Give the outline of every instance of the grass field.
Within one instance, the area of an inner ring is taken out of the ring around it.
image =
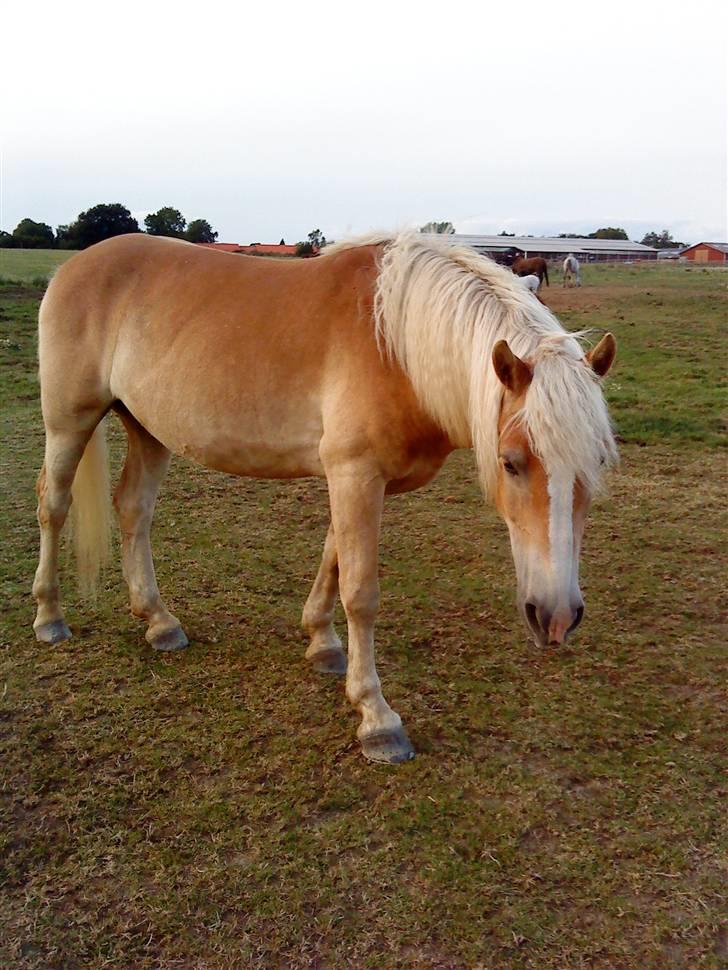
[[[154,655],[129,611],[118,566],[95,605],[79,602],[67,567],[64,594],[74,639],[50,649],[33,641],[30,589],[37,551],[33,487],[42,452],[34,331],[39,290],[0,286],[3,529],[0,570],[3,601],[0,685],[0,967],[226,968],[247,967],[615,968],[720,967],[728,962],[725,591],[725,289],[728,273],[683,266],[586,267],[582,290],[545,289],[545,299],[569,327],[611,328],[621,349],[607,393],[622,440],[622,463],[591,516],[583,562],[586,616],[575,642],[566,649],[539,651],[527,641],[514,609],[515,585],[505,529],[479,497],[471,455],[456,454],[430,488],[389,502],[383,530],[378,665],[388,700],[402,715],[419,757],[394,768],[366,764],[353,737],[357,724],[339,683],[309,671],[298,622],[327,529],[325,488],[317,481],[282,484],[234,480],[175,460],[159,503],[154,539],[160,587],[193,640],[180,655]],[[113,438],[115,468],[123,450],[118,431]]]
[[[20,282],[43,286],[55,269],[73,255],[73,251],[51,250],[22,250],[0,249],[0,281]]]

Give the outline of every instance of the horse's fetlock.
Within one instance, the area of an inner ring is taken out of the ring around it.
[[[157,591],[137,588],[135,589],[130,586],[130,610],[133,615],[138,618],[153,622],[155,615],[160,615],[164,621],[169,616],[162,605],[161,600]]]
[[[301,623],[302,627],[313,636],[316,633],[327,629],[332,625],[334,616],[334,611],[311,608],[304,608]]]
[[[381,683],[378,676],[375,673],[373,676],[362,679],[353,680],[353,678],[346,684],[346,695],[353,707],[358,708],[376,703],[383,700],[381,688]]]
[[[60,598],[60,588],[58,583],[50,583],[43,580],[37,580],[33,582],[32,591],[32,596],[36,601],[48,604],[53,603],[58,603]]]

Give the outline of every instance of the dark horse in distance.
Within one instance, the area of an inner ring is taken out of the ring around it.
[[[547,261],[541,257],[537,257],[525,258],[514,246],[504,254],[503,263],[511,269],[513,273],[521,277],[533,274],[538,276],[541,284],[545,281],[547,286],[549,283]]]

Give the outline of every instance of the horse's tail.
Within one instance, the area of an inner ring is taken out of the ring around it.
[[[110,557],[111,507],[109,462],[106,435],[106,420],[102,419],[88,442],[76,472],[72,487],[71,527],[73,532],[79,590],[85,595],[93,596],[96,591],[101,570]]]
[[[548,271],[548,266],[545,260],[544,262],[544,275],[545,281],[547,286],[551,284],[549,282]]]

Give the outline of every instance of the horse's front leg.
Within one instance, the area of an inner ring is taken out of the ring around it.
[[[303,610],[302,625],[312,638],[306,653],[306,657],[317,671],[342,675],[347,671],[347,657],[333,625],[334,612],[339,583],[338,559],[333,526],[330,525],[325,543],[319,570]]]
[[[392,710],[384,699],[375,665],[374,646],[374,626],[379,600],[378,563],[378,545],[385,486],[384,480],[365,460],[326,464],[334,533],[339,567],[339,589],[348,624],[348,661],[346,692],[351,703],[361,714],[362,720],[357,733],[365,756],[373,761],[395,763],[408,760],[415,755],[398,715]]]

